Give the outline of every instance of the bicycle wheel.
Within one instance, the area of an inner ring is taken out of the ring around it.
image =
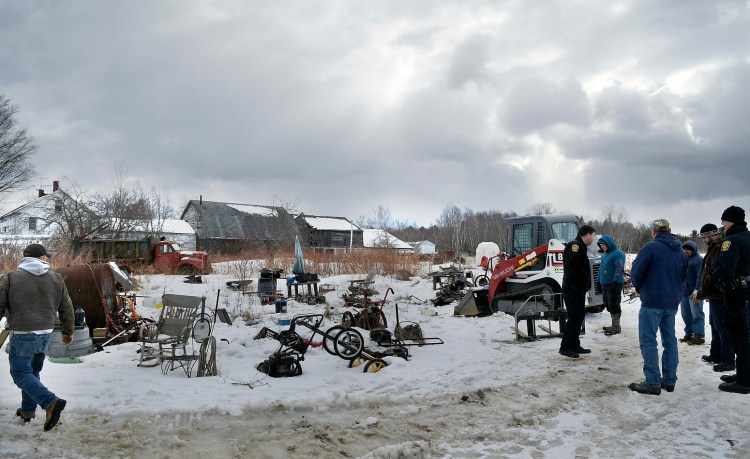
[[[209,315],[204,313],[199,316],[193,323],[192,337],[196,342],[201,343],[211,334],[212,323]]]
[[[323,338],[323,347],[329,354],[333,355],[337,355],[334,347],[335,343],[334,340],[337,335],[344,327],[337,325],[328,329],[325,334]]]
[[[336,335],[334,342],[334,349],[337,355],[343,359],[350,360],[357,358],[362,352],[364,348],[364,341],[361,334],[356,329],[348,329],[340,332]]]

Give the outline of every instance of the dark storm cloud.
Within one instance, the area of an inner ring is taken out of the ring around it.
[[[506,104],[502,109],[502,119],[509,132],[518,135],[523,135],[559,124],[564,124],[576,126],[587,126],[590,121],[590,109],[588,97],[579,83],[569,80],[560,83],[540,78],[529,78],[521,81],[510,90],[506,100]]]
[[[265,4],[234,2],[0,2],[0,87],[21,109],[19,119],[41,144],[35,162],[41,176],[50,180],[65,176],[95,191],[109,186],[114,162],[125,162],[132,180],[169,189],[174,201],[197,198],[264,204],[276,195],[299,199],[301,211],[352,216],[366,214],[381,204],[392,209],[394,217],[429,224],[449,202],[463,208],[523,211],[535,202],[552,202],[554,207],[594,217],[609,203],[637,209],[639,201],[656,203],[668,211],[685,200],[750,198],[746,179],[748,134],[748,7],[736,2],[477,2],[276,2]]]

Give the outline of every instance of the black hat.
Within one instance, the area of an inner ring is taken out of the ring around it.
[[[43,256],[48,256],[45,247],[40,244],[31,244],[24,249],[23,256],[26,257],[30,257],[39,258]]]
[[[728,221],[734,223],[741,222],[745,220],[745,212],[742,208],[735,206],[730,206],[722,213],[721,218],[722,221]]]
[[[715,224],[711,223],[707,223],[701,227],[699,235],[701,237],[709,237],[721,233],[721,231]]]

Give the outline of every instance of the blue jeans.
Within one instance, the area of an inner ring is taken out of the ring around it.
[[[725,303],[723,299],[709,299],[709,321],[711,324],[711,337],[710,356],[719,358],[722,363],[735,365],[735,354],[732,346],[730,334],[727,325],[727,313]]]
[[[703,311],[703,300],[699,300],[694,304],[691,303],[691,295],[686,295],[681,298],[680,309],[685,326],[684,330],[686,335],[691,335],[702,338],[705,338],[705,315]]]
[[[675,385],[677,380],[678,354],[677,339],[675,333],[675,322],[676,310],[670,310],[655,308],[641,307],[639,314],[639,340],[641,352],[644,361],[643,368],[646,384],[653,387],[661,387],[658,348],[656,336],[658,330],[661,336],[663,351],[661,361],[662,365],[663,377],[665,384]]]
[[[22,390],[22,401],[21,410],[28,413],[35,413],[37,405],[46,410],[56,397],[54,393],[50,392],[41,382],[40,375],[45,358],[45,353],[51,334],[13,334],[10,339],[10,348],[9,355],[10,373],[14,382]]]

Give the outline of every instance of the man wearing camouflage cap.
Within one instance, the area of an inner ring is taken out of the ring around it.
[[[707,252],[703,261],[702,277],[700,289],[693,294],[696,300],[708,300],[709,306],[709,323],[711,331],[711,342],[709,354],[702,356],[702,361],[713,364],[713,369],[718,372],[731,371],[735,369],[735,354],[731,342],[731,338],[727,325],[726,309],[723,292],[719,289],[715,280],[711,275],[711,270],[718,256],[723,236],[723,228],[719,229],[714,223],[706,223],[700,228],[700,235],[707,246]]]
[[[658,219],[652,223],[652,234],[653,240],[644,245],[633,262],[631,272],[631,280],[641,299],[641,307],[639,313],[639,344],[644,361],[643,366],[645,381],[628,385],[631,390],[644,394],[660,395],[662,387],[671,393],[674,389],[677,379],[678,353],[675,331],[675,318],[682,295],[684,281],[687,275],[688,257],[682,249],[681,241],[671,232],[668,220]],[[660,332],[663,345],[662,370],[660,374],[658,346],[656,336]]]

